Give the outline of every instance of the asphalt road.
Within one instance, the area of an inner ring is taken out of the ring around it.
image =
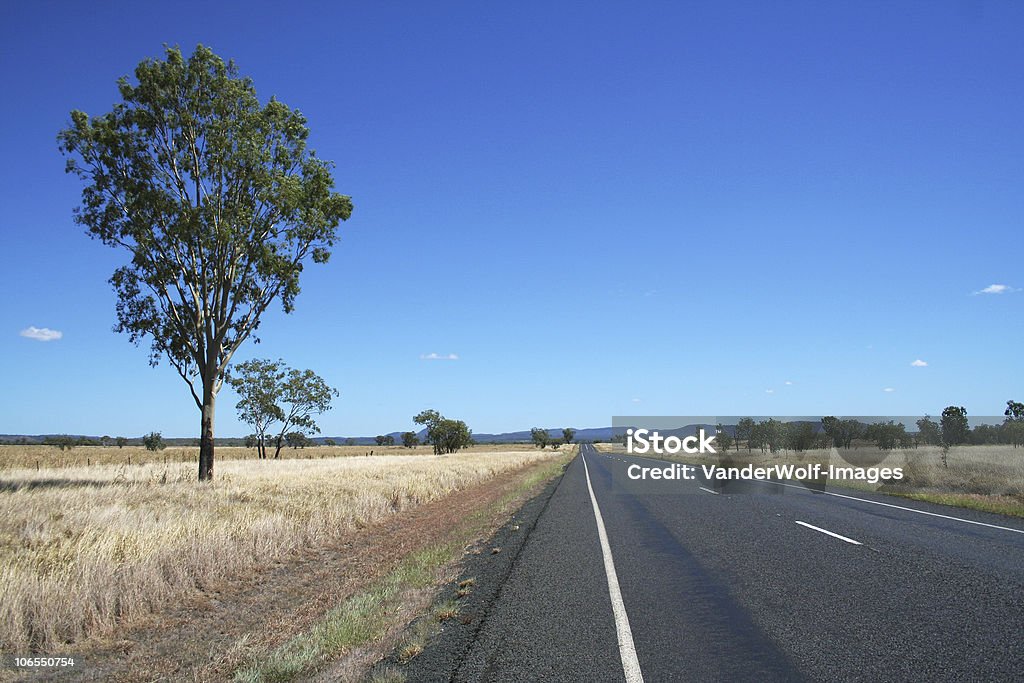
[[[682,481],[669,493],[636,492],[622,486],[629,463],[665,466],[662,462],[598,452],[585,445],[540,511],[471,640],[445,678],[468,681],[649,681],[730,680],[999,681],[1024,679],[1024,521],[832,487],[827,494],[766,483],[759,492],[719,493],[707,482]]]

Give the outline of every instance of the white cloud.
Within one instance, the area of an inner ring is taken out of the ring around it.
[[[998,294],[1011,293],[1019,290],[1013,287],[1003,284],[991,284],[983,289],[973,293],[976,294]]]
[[[34,326],[31,326],[19,332],[20,336],[43,342],[47,342],[61,339],[63,335],[61,331],[45,328],[38,328]]]
[[[638,398],[633,398],[632,401],[634,403],[640,403],[642,399]]]
[[[770,394],[774,394],[776,390],[772,389],[767,389],[766,388],[765,393]]]
[[[890,393],[895,392],[895,389],[891,387],[887,387],[883,389],[883,392]]]
[[[914,367],[925,367],[929,364],[928,363],[920,359],[915,359],[910,365]]]
[[[451,360],[449,361],[459,360],[459,355],[452,353],[446,354],[430,353],[428,354],[421,354],[420,359],[423,360]]]
[[[787,386],[792,386],[794,382],[787,380],[783,383]]]

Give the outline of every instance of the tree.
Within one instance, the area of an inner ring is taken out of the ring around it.
[[[751,441],[755,424],[752,418],[746,417],[739,420],[736,426],[735,435],[738,450],[740,440],[746,442],[748,452],[750,452],[752,446]]]
[[[63,435],[51,436],[44,439],[44,444],[57,447],[61,451],[72,450],[76,444],[76,440],[69,435],[65,434]]]
[[[128,443],[128,439],[122,436],[117,436],[115,440],[116,445],[119,449],[124,447]]]
[[[330,438],[325,438],[324,441],[324,445],[329,447],[333,447],[337,445],[335,440]]]
[[[260,439],[261,458],[266,458],[266,437],[273,425],[278,433],[274,439],[275,447],[274,459],[279,458],[286,434],[291,430],[306,433],[320,433],[314,417],[331,409],[331,400],[340,394],[311,370],[300,370],[289,368],[280,360],[254,359],[233,367],[227,377],[228,383],[242,399],[236,404],[241,420],[254,427]]]
[[[286,434],[284,437],[286,444],[294,449],[305,448],[310,443],[306,434],[300,431],[294,431]],[[275,455],[275,459],[279,456]]]
[[[964,443],[968,440],[969,428],[966,409],[963,407],[949,406],[943,410],[940,421],[943,443],[948,446],[952,446]]]
[[[166,444],[163,439],[161,432],[153,431],[143,436],[142,439],[143,444],[147,450],[155,452],[166,448]]]
[[[412,448],[418,444],[419,440],[415,432],[408,431],[402,433],[401,437],[402,437],[403,446],[406,448]]]
[[[916,426],[918,427],[919,439],[927,445],[939,445],[942,440],[942,436],[940,428],[938,424],[929,418],[931,416],[925,415],[924,417],[916,421]]]
[[[716,424],[716,437],[718,448],[719,446],[724,454],[733,444],[733,437],[726,431],[725,426],[721,423]]]
[[[300,289],[298,280],[306,262],[326,263],[336,238],[336,226],[352,214],[351,198],[333,191],[332,166],[307,148],[308,129],[303,115],[273,98],[263,106],[250,79],[239,77],[237,68],[200,44],[186,61],[179,48],[167,48],[165,60],[147,59],[136,67],[134,84],[125,77],[118,81],[121,100],[109,113],[91,118],[81,110],[71,112],[71,125],[58,134],[59,149],[67,158],[66,170],[86,182],[75,218],[94,239],[127,252],[130,261],[115,271],[110,281],[117,294],[117,330],[127,334],[134,344],[151,337],[151,366],[164,357],[187,384],[201,415],[199,480],[213,479],[215,401],[231,357],[256,330],[270,303],[279,301],[285,313],[291,312]]]
[[[453,453],[472,444],[472,434],[465,422],[446,418],[435,410],[429,409],[421,412],[413,418],[415,423],[427,426],[427,441],[433,445],[433,450],[436,455]]]
[[[1020,446],[1024,441],[1024,403],[1013,401],[1007,401],[1007,409],[1003,412],[1006,418],[1001,428],[1004,441],[1010,443],[1016,448]]]
[[[234,366],[226,378],[229,385],[241,397],[236,406],[241,421],[253,427],[255,431],[257,453],[259,459],[266,459],[267,434],[271,426],[284,418],[283,409],[278,405],[283,391],[283,384],[286,374],[282,360],[274,361],[260,359],[254,359]]]
[[[109,446],[112,441],[111,437],[107,435],[102,435],[99,440],[101,445],[105,447]]]
[[[531,428],[531,439],[536,447],[542,449],[547,446],[551,439],[548,431],[541,428]]]
[[[377,435],[375,438],[375,442],[377,446],[383,446],[385,442],[385,436],[383,435]]]
[[[256,447],[260,444],[260,437],[256,434],[250,434],[245,437],[244,442],[244,447],[248,449]]]
[[[564,443],[568,444],[572,443],[576,433],[576,430],[571,428],[563,428],[562,432],[563,438]]]

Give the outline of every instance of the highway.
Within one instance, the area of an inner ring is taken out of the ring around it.
[[[669,491],[647,493],[622,486],[629,463],[665,466],[663,462],[598,451],[585,444],[548,498],[468,646],[453,657],[450,671],[411,670],[409,680],[511,681],[592,681],[815,680],[911,681],[1024,680],[1024,520],[830,487],[825,494],[769,483],[746,493],[719,492],[707,481],[677,481]]]

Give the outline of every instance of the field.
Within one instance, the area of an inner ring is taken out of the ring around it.
[[[0,445],[0,470],[21,468],[26,469],[60,468],[99,465],[121,465],[198,463],[198,447],[186,447],[172,446],[160,451],[149,451],[141,446],[110,447],[94,446],[79,446],[63,452],[55,446],[33,445]],[[280,454],[281,459],[315,459],[341,457],[365,457],[371,455],[433,455],[432,447],[421,445],[410,449],[399,446],[314,446],[297,449],[283,447]],[[223,460],[256,460],[256,450],[237,446],[217,446],[217,463]],[[503,444],[499,445],[477,445],[464,449],[463,453],[485,453],[500,450],[506,452],[530,451],[533,447],[526,444]]]
[[[438,457],[421,448],[413,455],[402,449],[390,449],[403,455],[378,455],[379,449],[352,447],[361,452],[375,451],[375,456],[326,458],[320,449],[288,451],[289,459],[261,461],[224,459],[232,449],[219,449],[215,482],[199,486],[193,461],[110,464],[79,466],[51,459],[51,467],[10,467],[11,459],[23,465],[34,449],[60,452],[48,447],[7,447],[0,455],[8,464],[0,474],[0,650],[57,652],[87,638],[111,633],[116,626],[155,611],[191,590],[256,571],[293,551],[318,544],[412,506],[440,498],[503,472],[555,458],[555,452],[523,448],[478,447],[456,455]],[[92,461],[125,457],[127,449],[79,448]],[[346,447],[323,449],[336,456]]]

